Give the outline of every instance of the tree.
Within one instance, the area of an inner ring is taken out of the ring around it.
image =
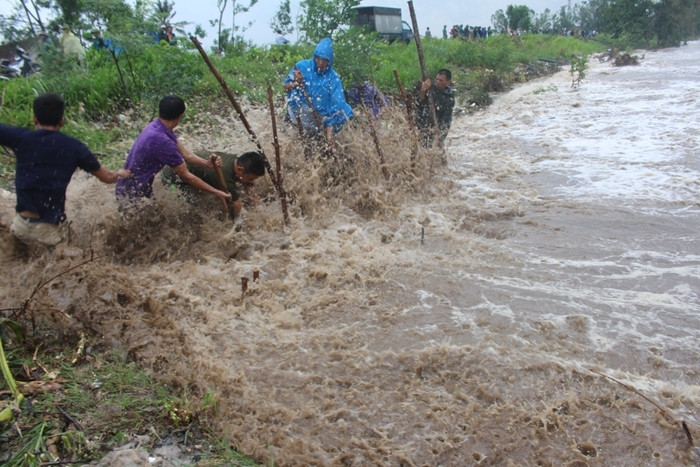
[[[574,29],[576,25],[571,11],[565,6],[561,6],[559,15],[557,17],[555,14],[555,20],[553,23],[554,27],[561,32],[566,31],[570,31]]]
[[[516,6],[512,5],[509,5],[506,10],[506,15],[509,29],[513,31],[520,31],[529,32],[532,28],[532,16],[534,16],[534,11],[525,5]]]
[[[351,24],[355,16],[355,12],[352,8],[360,5],[360,0],[303,0],[300,5],[302,12],[300,16],[297,20],[299,30],[303,32],[306,40],[314,43],[319,41],[325,37],[332,37],[342,26],[346,26]]]
[[[80,12],[81,6],[79,0],[56,0],[56,5],[60,8],[61,14],[60,20],[63,24],[74,28],[78,26],[79,18],[80,20],[81,10]]]
[[[171,24],[172,20],[176,14],[174,7],[175,6],[174,2],[170,2],[167,0],[156,0],[154,7],[154,15],[158,22],[161,27],[165,27]]]
[[[502,33],[507,30],[508,26],[508,21],[506,16],[503,10],[499,8],[491,17],[491,22],[493,27],[498,33]]]
[[[140,24],[139,18],[144,18],[143,4],[137,1],[135,11],[127,4],[121,0],[82,0],[82,9],[81,18],[86,28],[93,29],[107,30],[113,34],[118,34],[131,33],[135,31],[143,32],[144,26]]]
[[[286,35],[290,34],[294,31],[294,27],[292,25],[290,5],[290,0],[282,0],[275,15],[270,22],[270,26],[273,31],[279,31],[282,35]]]
[[[246,4],[239,3],[235,0],[230,1],[231,6],[232,28],[224,28],[223,17],[230,0],[217,0],[217,7],[219,11],[219,18],[216,20],[211,20],[210,23],[213,26],[218,25],[217,39],[215,42],[219,53],[223,52],[226,47],[229,43],[235,46],[236,42],[236,33],[242,28],[236,24],[236,16],[242,13],[248,12],[252,6],[256,4],[258,0],[251,0]],[[247,26],[241,30],[244,31],[253,24],[250,21]],[[229,39],[230,32],[230,41]]]
[[[583,2],[582,4],[577,4],[575,8],[577,19],[578,17],[578,24],[582,31],[586,31],[589,32],[593,31],[597,31],[596,17],[596,13],[594,8],[595,4],[591,5],[587,2]]]
[[[551,12],[547,7],[540,15],[535,18],[533,28],[535,32],[542,33],[546,33],[551,31],[553,26]]]
[[[677,46],[688,39],[696,36],[695,11],[697,0],[667,0],[655,5],[654,26],[654,30],[657,41],[657,45],[665,47],[672,46]]]
[[[12,13],[8,16],[3,18],[3,26],[2,33],[5,39],[9,41],[17,41],[23,39],[35,37],[41,30],[47,29],[47,24],[41,15],[48,16],[53,9],[54,5],[49,1],[38,2],[34,0],[21,0],[15,4]]]

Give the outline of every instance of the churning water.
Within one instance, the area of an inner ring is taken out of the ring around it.
[[[111,190],[77,175],[69,190],[68,213],[75,231],[73,246],[47,256],[6,260],[14,272],[3,280],[5,300],[21,304],[36,283],[83,260],[88,251],[118,254],[115,259],[101,258],[62,276],[37,295],[35,309],[64,309],[67,315],[54,317],[67,332],[84,329],[104,344],[117,347],[167,380],[191,387],[194,399],[211,391],[220,403],[218,412],[203,415],[244,454],[285,465],[696,465],[699,460],[689,441],[700,438],[700,155],[700,42],[679,48],[646,53],[639,66],[619,67],[592,58],[584,80],[575,90],[568,70],[520,86],[498,97],[489,109],[456,119],[447,142],[448,166],[429,163],[433,154],[411,161],[410,133],[398,109],[382,121],[379,136],[391,178],[382,178],[373,142],[360,127],[344,129],[340,145],[355,162],[332,181],[323,166],[306,161],[293,131],[281,130],[286,187],[291,197],[291,225],[284,227],[276,200],[248,213],[243,231],[237,232],[210,207],[188,206],[160,186],[158,206],[140,224],[127,225],[117,217]],[[240,126],[213,115],[200,115],[179,131],[190,146],[243,152],[248,144]],[[263,112],[249,111],[263,141],[272,135]],[[12,214],[12,195],[5,194],[2,216],[6,225]],[[250,279],[246,296],[241,296],[241,277]]]

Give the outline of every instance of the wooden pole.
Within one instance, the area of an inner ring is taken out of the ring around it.
[[[218,182],[222,191],[229,193],[228,187],[226,183],[222,168],[217,165],[214,161],[213,155],[210,159],[212,162],[216,176]],[[236,216],[231,207],[227,201],[225,204],[225,209],[232,220]]]
[[[196,37],[190,35],[190,39],[198,50],[211,71],[222,87],[237,113],[247,131],[251,137],[251,139],[256,145],[259,151],[262,156],[268,173],[279,194],[279,186],[272,168],[256,135],[252,129],[246,117],[232,92],[223,78],[218,72],[206,53],[201,44]]]
[[[393,72],[403,100],[406,107],[409,126],[413,135],[412,157],[414,160],[417,153],[418,153],[419,137],[417,126],[414,118],[411,98],[406,92],[396,69],[394,69]]]
[[[408,4],[414,30],[414,40],[415,40],[421,68],[422,78],[423,81],[429,79],[429,75],[428,75],[417,22],[412,0],[408,0]],[[434,127],[436,139],[436,143],[440,145],[440,138],[438,122],[434,99],[430,89],[426,92],[429,103],[429,106]]]
[[[314,106],[311,98],[303,82],[303,81],[298,83],[299,87],[302,92],[309,107],[313,115],[315,121],[320,131],[325,135],[325,130],[322,119],[316,110]],[[332,157],[334,150],[332,142],[326,139],[326,147],[324,152],[327,157]],[[299,71],[297,67],[295,65],[295,70]],[[297,121],[300,121],[299,117]]]
[[[299,88],[302,92],[309,107],[313,115],[315,121],[321,132],[323,129],[323,124],[322,120],[320,116],[316,110],[303,82],[299,82]],[[299,70],[298,69],[295,65],[295,70]]]
[[[389,180],[390,177],[389,172],[386,166],[384,155],[380,144],[378,134],[375,125],[375,118],[372,114],[370,109],[365,108],[367,119],[369,125],[370,133],[374,141],[382,172],[386,180]]]
[[[412,102],[405,90],[396,69],[394,69],[393,73],[400,91],[401,96],[407,111],[407,117],[409,125],[414,132],[414,135],[417,128],[415,120],[413,114]]]
[[[312,152],[312,148],[310,144],[305,137],[302,120],[298,114],[296,117],[299,136],[302,142],[304,149],[304,154],[307,161],[311,159],[313,155]]]
[[[286,193],[283,187],[283,177],[281,171],[281,161],[279,140],[278,138],[272,88],[270,84],[268,84],[267,91],[269,107],[270,107],[271,120],[273,133],[273,144],[275,151],[276,172],[276,176],[285,225],[289,225],[289,217],[287,205]]]

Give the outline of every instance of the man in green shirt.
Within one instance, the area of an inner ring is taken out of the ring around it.
[[[212,168],[187,165],[189,171],[207,183],[231,193],[232,214],[237,218],[241,213],[243,205],[238,192],[238,184],[242,185],[248,197],[249,205],[254,206],[259,204],[260,200],[254,189],[253,182],[265,173],[265,165],[263,156],[257,152],[251,151],[239,155],[223,152],[214,152],[209,157],[214,159],[220,158],[222,162],[221,168],[226,186],[221,188],[216,170]],[[190,186],[182,181],[171,167],[167,166],[160,172],[163,183],[176,186],[188,199],[192,200],[199,194],[197,190],[192,190]],[[200,157],[206,158],[206,154],[198,153]],[[212,161],[216,164],[216,160]]]
[[[416,122],[419,129],[423,146],[428,147],[432,146],[435,132],[433,120],[429,102],[428,92],[432,95],[435,106],[438,127],[439,139],[439,147],[443,148],[445,140],[452,122],[452,115],[455,102],[454,92],[451,86],[451,72],[447,69],[441,69],[437,72],[434,84],[429,78],[422,82],[418,90],[416,106]]]

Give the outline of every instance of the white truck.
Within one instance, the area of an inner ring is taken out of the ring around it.
[[[406,21],[402,20],[400,8],[382,7],[371,6],[365,7],[355,7],[357,13],[354,25],[359,26],[369,25],[371,30],[378,33],[379,38],[386,39],[390,42],[397,40],[401,40],[407,43],[413,39],[413,31]]]

